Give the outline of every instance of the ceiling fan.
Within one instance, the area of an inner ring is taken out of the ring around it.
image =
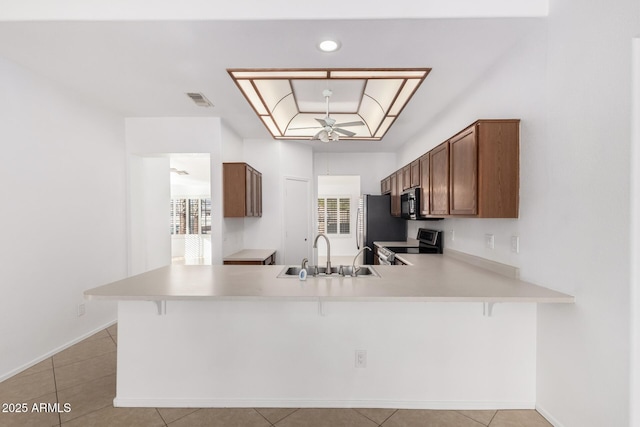
[[[310,139],[326,142],[339,140],[339,134],[349,137],[356,135],[356,133],[342,128],[346,127],[359,126],[366,124],[361,121],[357,121],[341,123],[336,123],[336,120],[330,117],[329,110],[329,99],[332,94],[332,90],[326,89],[322,91],[326,101],[326,117],[322,119],[316,118],[315,119],[321,126],[310,127],[292,128],[289,130],[316,129],[321,129]]]

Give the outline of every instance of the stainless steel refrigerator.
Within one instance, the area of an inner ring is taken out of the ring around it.
[[[357,214],[356,233],[356,242],[358,250],[367,245],[374,251],[373,241],[406,241],[407,235],[407,220],[400,218],[391,216],[391,195],[371,195],[365,194],[361,196]],[[369,265],[374,263],[373,253],[365,250],[364,255],[363,264]]]

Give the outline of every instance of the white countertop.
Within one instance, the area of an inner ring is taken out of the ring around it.
[[[167,266],[86,291],[84,296],[89,299],[124,300],[273,300],[384,301],[465,302],[509,302],[574,303],[574,297],[539,286],[504,276],[444,255],[412,255],[410,266],[373,266],[381,277],[341,277],[336,275],[327,277],[308,277],[306,281],[300,281],[297,277],[277,278],[286,266],[247,266],[235,265],[213,266]]]
[[[243,250],[227,256],[223,258],[223,261],[263,261],[277,251],[274,249],[243,249]]]

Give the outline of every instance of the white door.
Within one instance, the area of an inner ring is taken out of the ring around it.
[[[309,193],[309,181],[307,180],[292,178],[285,178],[284,215],[284,264],[291,265],[295,265],[300,264],[303,258],[310,258],[310,248],[311,244],[310,227],[311,199]]]

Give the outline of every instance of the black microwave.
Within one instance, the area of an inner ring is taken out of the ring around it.
[[[417,188],[413,188],[406,191],[401,194],[401,217],[407,219],[417,219],[419,216],[419,212],[421,192],[419,187]]]

